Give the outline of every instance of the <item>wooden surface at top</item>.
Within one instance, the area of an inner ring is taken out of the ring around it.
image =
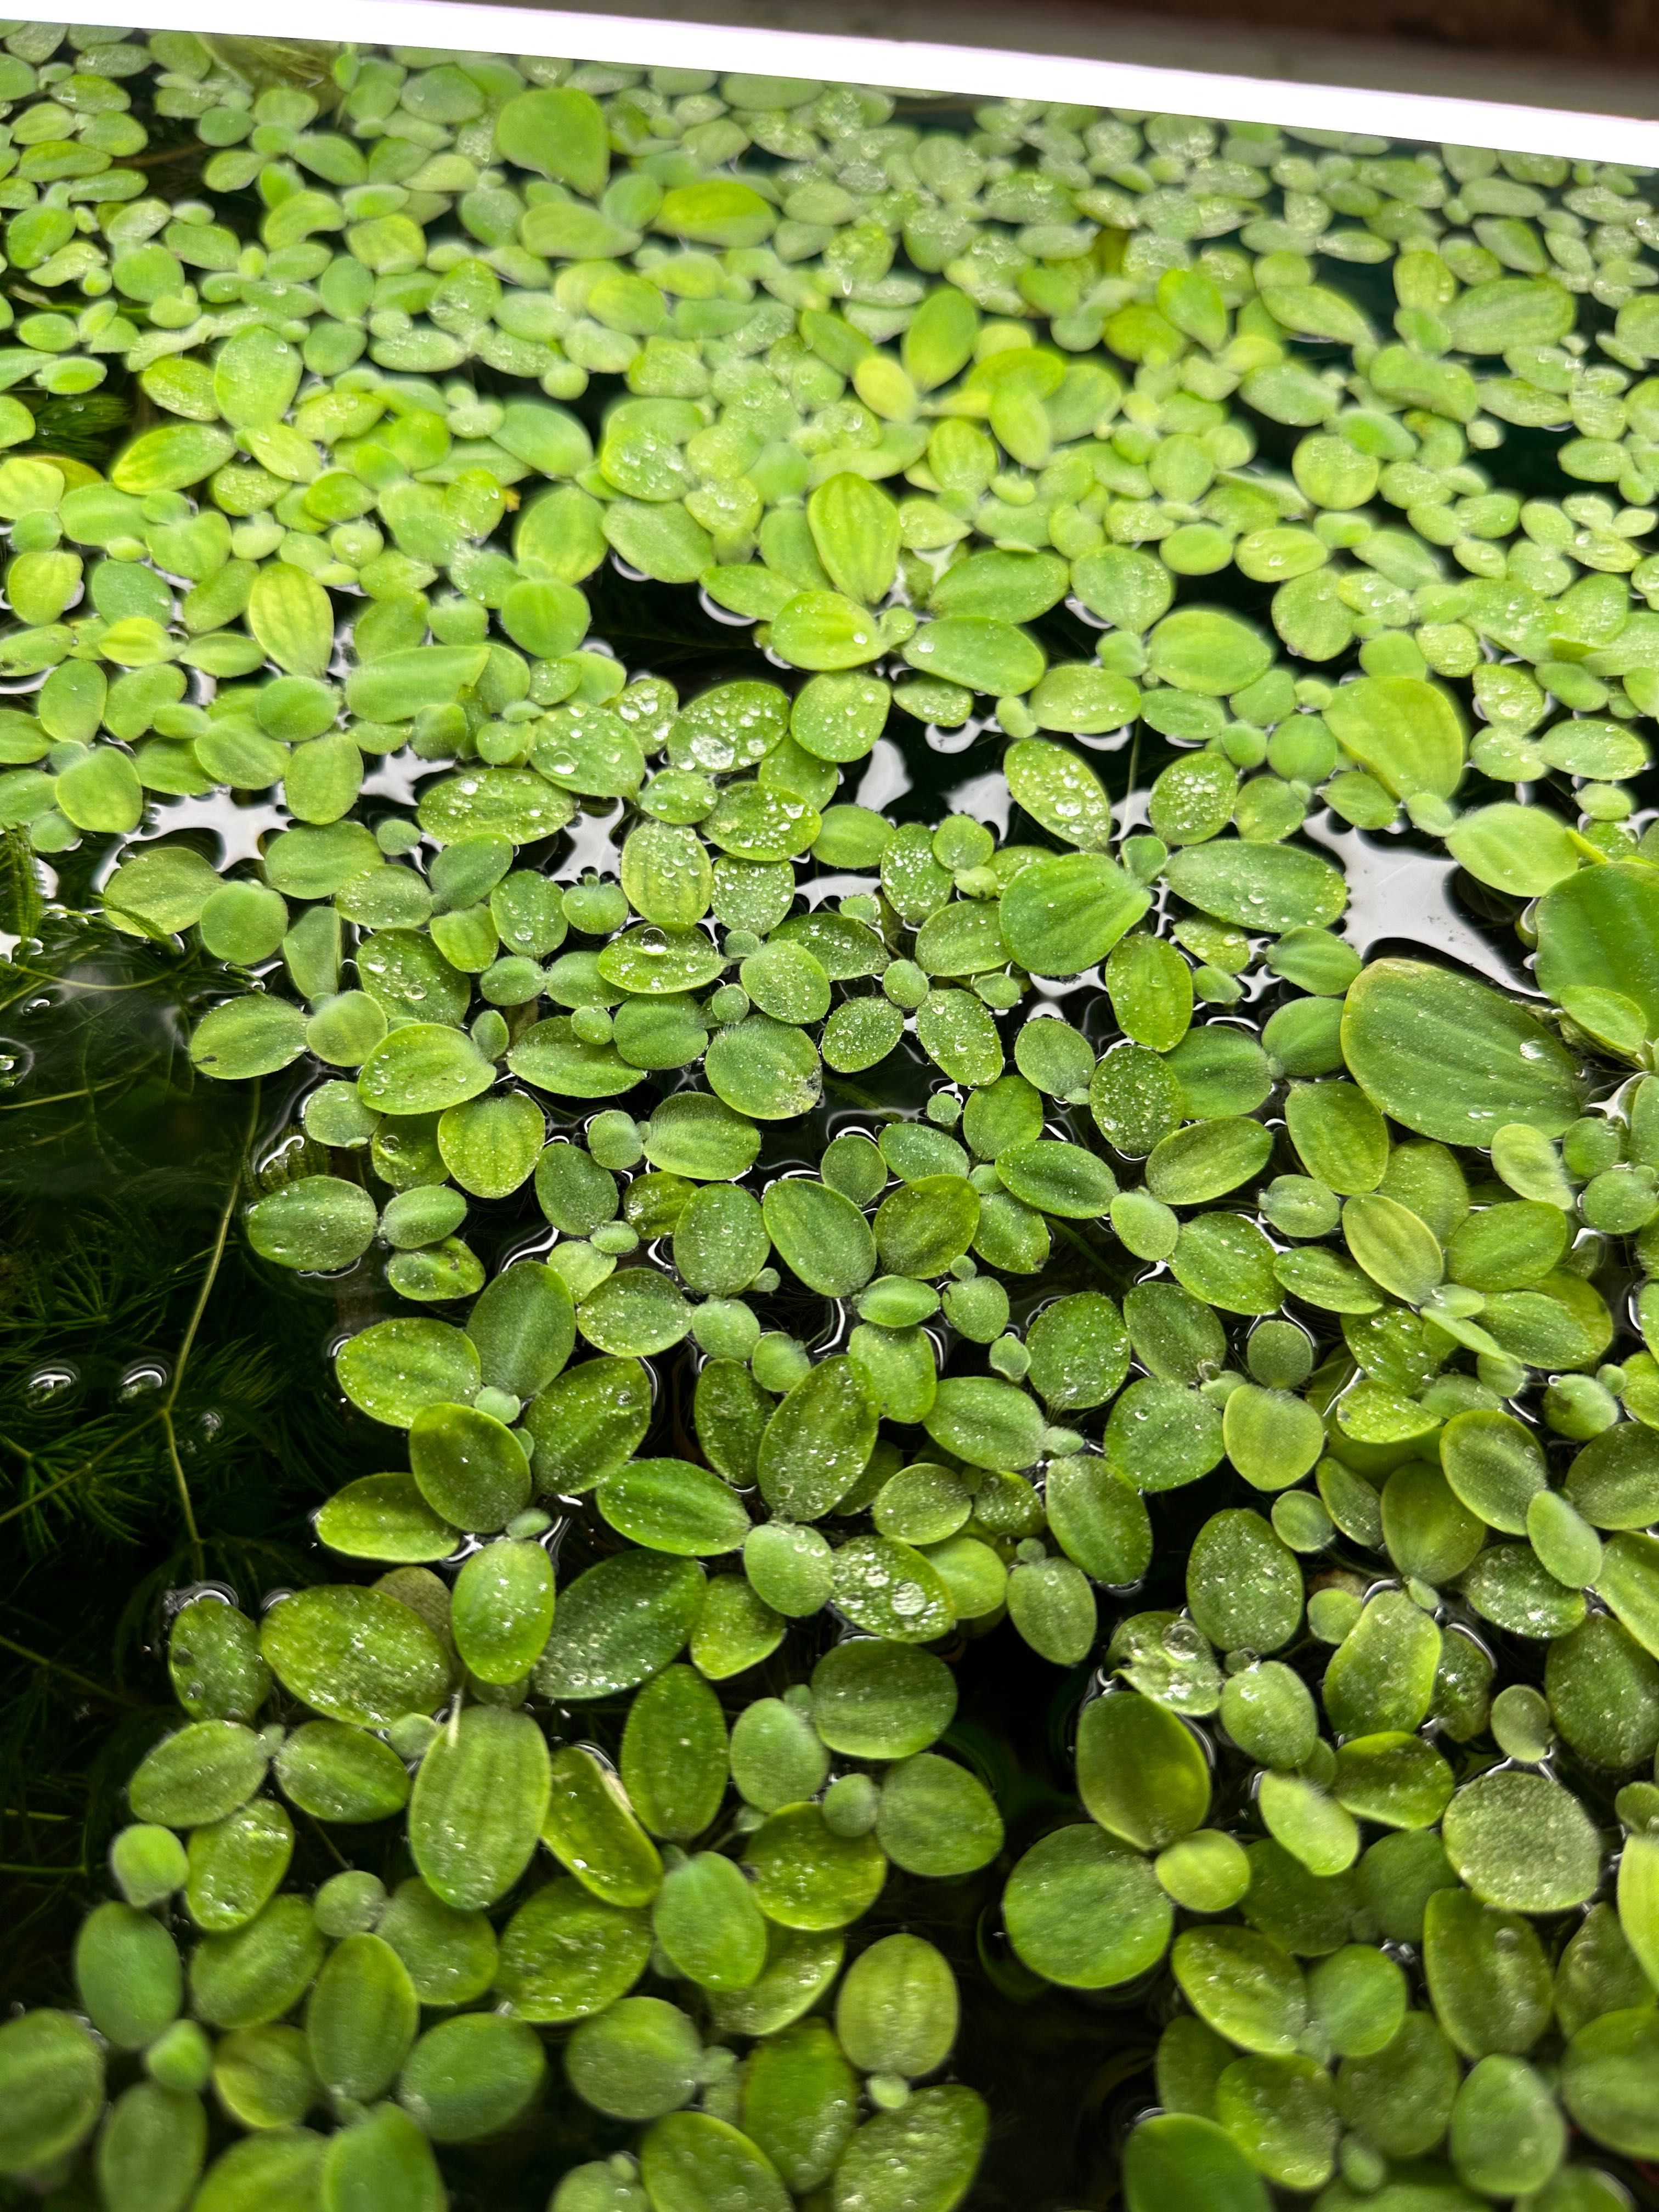
[[[1324,0],[1164,0],[1156,11],[1085,0],[562,0],[589,15],[608,14],[1061,54],[1210,72],[1514,102],[1520,105],[1659,118],[1659,0],[1365,0],[1364,6]]]

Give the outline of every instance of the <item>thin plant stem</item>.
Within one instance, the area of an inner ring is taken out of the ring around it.
[[[159,1410],[198,1580],[205,1571],[204,1553],[188,1482],[179,1452],[173,1413],[196,1338],[222,1263],[240,1187],[241,1172],[256,1123],[261,1085],[256,1078],[252,1089],[248,1119],[228,1191],[220,1217],[207,1267],[176,1358],[173,1378]]]
[[[1124,796],[1125,805],[1135,789],[1140,744],[1140,722],[1137,718],[1131,738]]]
[[[137,1705],[137,1701],[125,1694],[98,1683],[61,1662],[49,1657],[0,1633],[0,1645],[26,1661],[61,1676],[106,1702],[130,1706]]]
[[[191,1547],[195,1573],[198,1582],[203,1578],[205,1567],[204,1551],[195,1516],[191,1495],[178,1449],[175,1427],[169,1409],[164,1407],[159,1415],[166,1437],[167,1450]]]
[[[21,987],[2,1003],[9,1005],[36,986],[49,986],[88,995],[118,995],[153,988],[153,978],[141,977],[121,982],[88,981],[72,975],[61,975],[49,969],[32,968],[15,961],[9,963],[13,972],[22,979]]]
[[[94,1470],[106,1456],[158,1420],[163,1425],[172,1467],[198,1579],[204,1568],[204,1554],[188,1483],[178,1449],[173,1413],[184,1376],[224,1255],[240,1188],[241,1171],[257,1121],[261,1085],[257,1079],[252,1086],[248,1119],[231,1182],[219,1218],[206,1269],[180,1345],[171,1383],[161,1404],[111,1440],[89,1458],[28,1498],[0,1512],[0,1527],[33,1510]],[[34,1464],[34,1456],[9,1439],[0,1439],[28,1464]]]
[[[1080,1253],[1100,1272],[1109,1276],[1111,1271],[1106,1261],[1084,1237],[1061,1220],[1054,1219],[1049,1225]]]
[[[170,1414],[176,1402],[186,1366],[224,1253],[240,1189],[241,1170],[256,1123],[261,1085],[258,1079],[255,1079],[251,1094],[249,1115],[232,1181],[221,1214],[207,1268],[177,1357],[172,1383],[163,1401],[163,1411]]]
[[[324,1825],[312,1815],[307,1814],[306,1818],[308,1825],[314,1832],[318,1838],[343,1870],[349,1870],[349,1863],[342,1854]]]
[[[119,1433],[87,1461],[26,1499],[0,1513],[0,1526],[32,1510],[93,1470],[113,1451],[152,1424],[159,1416],[154,1409],[130,1428]],[[33,1464],[33,1455],[24,1452],[21,1455]]]
[[[114,1088],[128,1079],[124,1076],[112,1077],[103,1083],[82,1087],[75,1091],[7,1102],[0,1105],[0,1112],[27,1111],[50,1105],[94,1096],[99,1092]]]

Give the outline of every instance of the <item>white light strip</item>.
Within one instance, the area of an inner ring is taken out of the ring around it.
[[[612,61],[624,66],[698,68],[999,97],[1070,102],[1570,156],[1659,168],[1659,121],[1644,118],[1160,67],[1013,50],[550,10],[458,0],[241,0],[228,23],[223,0],[148,0],[124,19],[145,27]],[[39,21],[76,21],[83,11],[59,0],[33,11]]]

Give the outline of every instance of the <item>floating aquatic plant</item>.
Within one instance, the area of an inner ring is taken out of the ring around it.
[[[1659,2142],[1659,850],[1637,809],[1659,687],[1659,318],[1650,180],[1608,165],[1006,101],[958,115],[890,92],[691,72],[21,26],[0,41],[9,146],[0,513],[9,535],[0,792],[17,977],[71,908],[175,981],[201,1095],[247,1100],[225,1237],[326,1303],[345,1475],[314,1513],[312,1575],[179,1589],[166,1634],[176,1723],[144,1753],[73,1959],[74,1996],[0,2026],[0,2171],[125,2212],[441,2206],[471,2144],[516,2141],[546,2103],[592,2115],[611,2151],[537,2172],[557,2212],[949,2212],[970,2194],[998,2088],[959,2049],[964,1994],[927,1900],[985,1893],[974,1970],[1026,1998],[1139,2007],[1160,2031],[1121,2157],[1127,2211],[1617,2209]],[[1052,1670],[1066,1791],[1011,1789],[958,1692],[981,1648]],[[1401,951],[1410,914],[1347,923],[1351,888],[1391,839],[1464,887],[1481,969]],[[921,819],[904,763],[962,754],[983,769]]]

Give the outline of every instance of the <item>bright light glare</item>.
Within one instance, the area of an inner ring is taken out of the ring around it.
[[[145,0],[126,17],[141,27],[606,60],[633,66],[694,67],[997,97],[1056,100],[1146,112],[1169,112],[1659,167],[1659,121],[1636,117],[1166,68],[999,49],[586,14],[448,0],[240,0],[229,23],[222,0]],[[69,22],[83,12],[61,3],[35,9],[34,19]]]

